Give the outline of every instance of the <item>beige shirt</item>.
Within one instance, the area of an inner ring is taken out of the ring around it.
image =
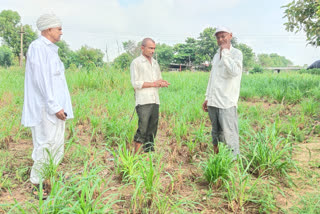
[[[242,73],[242,64],[243,56],[241,51],[231,46],[230,50],[226,49],[222,49],[221,60],[220,57],[220,48],[215,55],[212,62],[212,67],[206,93],[206,100],[208,101],[207,105],[215,107],[224,109],[236,106],[239,98],[240,92],[240,85]]]
[[[135,93],[136,105],[153,104],[151,103],[160,104],[158,89],[159,91],[159,87],[143,88],[142,87],[144,83],[145,82],[153,82],[162,79],[159,65],[158,65],[157,61],[152,58],[152,63],[149,62],[147,58],[142,55],[140,55],[140,56],[133,60],[130,67],[131,82],[134,89],[135,89]]]

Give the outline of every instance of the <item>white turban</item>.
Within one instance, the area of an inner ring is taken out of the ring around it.
[[[40,16],[37,21],[36,24],[39,31],[42,31],[51,28],[60,27],[62,26],[62,22],[61,21],[56,15],[52,14],[45,14],[41,16]]]

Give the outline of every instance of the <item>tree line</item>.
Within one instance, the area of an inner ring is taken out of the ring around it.
[[[211,61],[218,48],[217,42],[214,35],[216,29],[212,28],[206,28],[200,34],[198,38],[187,38],[183,43],[179,43],[172,46],[165,44],[157,44],[155,56],[163,70],[166,69],[172,64],[182,64],[192,66],[210,65],[202,68],[209,70]],[[29,44],[38,37],[37,32],[33,30],[31,26],[21,24],[21,18],[18,12],[10,10],[2,10],[0,13],[0,36],[1,40],[0,53],[0,66],[7,67],[17,63],[20,58],[20,30],[22,26],[24,31],[23,38],[23,54],[25,58]],[[285,24],[286,30],[292,32],[305,31],[307,36],[307,43],[317,47],[320,43],[320,36],[319,32],[320,20],[320,5],[318,0],[294,0],[288,4],[283,6],[286,9],[284,13],[288,20]],[[59,46],[59,54],[66,68],[72,68],[85,67],[91,69],[102,66],[106,63],[103,60],[104,54],[101,50],[90,47],[86,45],[75,51],[71,50],[68,44],[63,40],[55,44]],[[255,54],[249,45],[242,43],[238,43],[236,37],[232,41],[232,45],[242,51],[244,58],[243,64],[245,70],[255,69],[261,67],[278,67],[292,65],[291,61],[275,53],[269,54]],[[122,43],[125,52],[113,60],[112,65],[120,69],[128,69],[132,59],[140,54],[140,44],[130,40]]]
[[[211,60],[219,48],[215,36],[215,28],[210,27],[203,30],[200,34],[198,38],[187,38],[184,43],[179,43],[172,46],[165,44],[157,44],[154,57],[155,57],[163,70],[167,69],[173,64],[178,64],[186,65],[190,67],[201,67],[201,70],[211,70]],[[240,49],[243,54],[243,64],[244,70],[248,71],[258,67],[285,67],[293,64],[291,61],[275,53],[269,54],[255,54],[251,47],[243,43],[238,43],[236,38],[234,37],[231,42],[234,47]],[[132,60],[140,54],[140,43],[136,43],[135,41],[130,40],[123,43],[124,52],[114,60],[114,65],[123,70],[128,69]]]
[[[25,59],[27,50],[32,41],[39,37],[36,31],[32,29],[32,26],[28,25],[23,25],[21,23],[21,17],[16,11],[8,10],[2,10],[0,13],[0,34],[2,46],[1,44],[0,49],[0,66],[8,67],[17,63],[20,59],[20,38],[21,26],[22,26],[23,30],[23,55]],[[103,60],[104,54],[101,50],[92,48],[87,46],[82,46],[78,51],[72,51],[69,46],[65,41],[61,40],[55,44],[59,47],[59,55],[64,64],[66,68],[73,67],[85,67],[91,69],[101,66],[104,64]]]

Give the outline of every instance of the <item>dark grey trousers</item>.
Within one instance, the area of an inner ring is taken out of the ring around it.
[[[134,137],[134,141],[139,142],[143,144],[143,148],[145,152],[154,151],[154,140],[156,136],[158,124],[159,116],[159,105],[157,104],[147,104],[143,105],[137,105],[136,107],[136,111],[139,119],[138,124],[138,128]]]
[[[227,144],[232,151],[233,155],[236,156],[240,154],[239,145],[239,139],[238,122],[237,109],[236,107],[232,107],[227,109],[222,109],[210,106],[208,106],[208,111],[212,126],[212,136],[213,144],[217,146],[218,142],[223,142]]]

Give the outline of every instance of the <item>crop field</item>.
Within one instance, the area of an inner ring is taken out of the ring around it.
[[[34,198],[31,194],[30,171],[33,163],[31,156],[33,146],[30,129],[20,125],[23,100],[24,69],[12,67],[0,71],[0,213],[152,213],[313,213],[320,213],[320,75],[293,72],[276,74],[270,73],[243,75],[238,109],[241,153],[241,158],[233,162],[228,149],[221,143],[219,155],[213,155],[211,140],[211,127],[208,115],[201,108],[210,73],[200,72],[163,72],[163,78],[171,83],[170,87],[160,89],[160,119],[156,141],[156,152],[138,155],[132,153],[132,142],[137,126],[137,114],[133,115],[135,102],[128,71],[118,71],[111,68],[99,69],[95,71],[66,71],[66,76],[71,94],[75,118],[66,122],[65,155],[59,167],[49,163],[43,176],[51,189],[50,195],[46,200]]]

